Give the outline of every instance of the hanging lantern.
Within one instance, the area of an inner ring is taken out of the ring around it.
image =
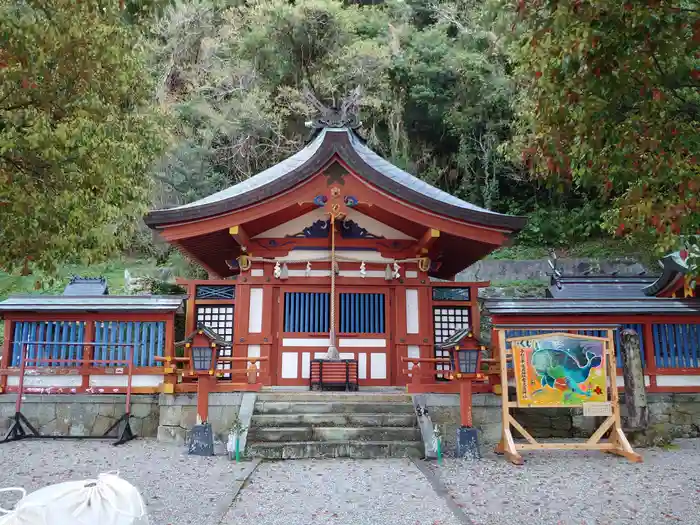
[[[393,278],[393,273],[391,268],[389,264],[387,264],[385,270],[385,280],[387,281],[391,281]]]
[[[281,280],[285,280],[289,278],[289,272],[288,267],[286,263],[283,263],[280,273],[279,277]]]
[[[278,260],[275,264],[273,274],[276,279],[279,279],[281,275],[281,269],[279,261]]]

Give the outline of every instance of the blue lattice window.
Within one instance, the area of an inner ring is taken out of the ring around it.
[[[436,287],[432,289],[432,297],[434,301],[470,301],[470,288],[452,287]]]
[[[235,299],[235,285],[198,285],[196,288],[196,299],[213,299],[230,300]]]
[[[329,331],[330,321],[330,293],[285,292],[284,297],[284,331],[290,333],[325,333]]]
[[[340,307],[339,311],[340,319],[340,333],[351,333],[372,334],[385,333],[385,295],[381,293],[341,293],[339,297],[340,299]]]

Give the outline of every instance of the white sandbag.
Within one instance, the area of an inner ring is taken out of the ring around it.
[[[145,505],[137,489],[114,473],[106,473],[98,476],[96,480],[66,482],[45,487],[23,497],[12,511],[0,508],[0,525],[148,525]],[[20,491],[24,493],[24,489],[5,489],[5,491]]]

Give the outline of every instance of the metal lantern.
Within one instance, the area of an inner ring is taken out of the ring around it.
[[[215,368],[216,349],[216,345],[212,344],[210,347],[200,346],[192,347],[192,361],[194,370],[198,372],[211,370]]]
[[[481,352],[479,348],[471,349],[463,349],[459,347],[456,347],[458,373],[463,375],[476,376],[480,370]]]
[[[192,352],[193,366],[195,371],[202,371],[209,370],[211,365],[212,355],[213,352],[211,348],[207,347],[193,347]]]

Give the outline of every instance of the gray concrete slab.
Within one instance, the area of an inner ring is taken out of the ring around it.
[[[454,516],[443,499],[436,494],[430,483],[409,459],[352,460],[304,460],[262,463],[245,484],[220,525],[305,525],[324,524],[381,525],[462,525]]]

